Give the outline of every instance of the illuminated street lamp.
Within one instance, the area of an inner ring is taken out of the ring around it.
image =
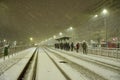
[[[69,31],[73,30],[73,27],[70,27],[66,30]]]
[[[4,42],[6,42],[5,38],[3,41]]]
[[[31,36],[30,41],[33,41],[33,38]]]
[[[105,15],[109,12],[105,9],[103,9],[102,13]]]
[[[64,33],[60,32],[59,35],[62,36],[63,34]]]
[[[56,39],[56,36],[54,34],[53,38]]]
[[[90,20],[90,21],[88,28],[88,41],[91,42],[91,26],[92,26],[96,23],[94,21],[97,20],[98,16],[97,14],[93,15],[92,15],[89,20]],[[94,22],[91,23],[92,20]]]
[[[94,14],[94,18],[97,18],[98,17],[97,13],[95,16]]]
[[[73,27],[68,28],[71,30],[73,30]]]
[[[108,13],[109,12],[105,9],[103,9],[102,13],[104,17],[104,22],[105,30],[106,34],[105,32],[105,39],[107,45],[107,22],[106,17]],[[108,48],[108,45],[107,46]]]
[[[74,42],[74,37],[73,33],[74,35],[73,31],[73,27],[70,27],[66,30],[69,31],[72,33],[72,39]]]

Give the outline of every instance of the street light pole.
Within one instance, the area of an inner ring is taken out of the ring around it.
[[[33,39],[32,37],[29,38],[30,42],[30,45],[32,45]]]
[[[69,28],[72,33],[72,42],[74,42],[74,38],[73,27],[71,27]]]
[[[106,47],[108,47],[107,40],[108,42],[108,38],[107,27],[107,19],[106,18],[108,11],[105,9],[104,8],[102,12],[104,16],[104,23],[105,31],[105,35]]]
[[[72,42],[74,42],[74,34],[73,27],[70,27],[67,29],[70,33],[71,31]]]
[[[107,21],[105,17],[104,16],[104,21],[105,31],[105,35],[106,47],[108,47],[107,40],[108,42],[107,38],[108,34],[107,36]]]

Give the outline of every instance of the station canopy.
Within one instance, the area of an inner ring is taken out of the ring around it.
[[[62,41],[65,40],[63,41],[68,40],[72,37],[63,37],[56,39],[58,41]]]

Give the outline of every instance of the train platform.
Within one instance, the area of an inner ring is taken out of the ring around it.
[[[65,51],[57,49],[45,47],[39,47],[41,48],[32,47],[34,48],[30,48],[23,51],[21,51],[12,57],[9,58],[4,61],[1,61],[0,64],[0,80],[119,80],[120,78],[120,59],[110,58],[104,57],[102,56],[89,54],[87,55],[81,53],[77,53],[69,51]]]
[[[84,76],[84,78],[82,79],[79,78],[78,80],[89,80],[88,76],[89,77],[95,77],[91,79],[93,80],[97,80],[98,77],[99,79],[100,80],[119,80],[120,78],[119,72],[120,70],[120,59],[110,58],[102,56],[96,55],[87,55],[80,53],[73,52],[60,50],[56,49],[52,49],[48,48],[46,49],[50,52],[49,55],[53,54],[57,56],[61,57],[61,59],[64,59],[62,60],[70,64],[72,64],[68,66],[72,66],[74,69],[75,67],[77,68],[75,70],[77,70],[79,72],[80,70],[79,77],[81,72],[83,77]],[[83,75],[87,75],[87,77],[86,77]],[[75,80],[77,79],[73,79],[71,80]],[[76,66],[77,66],[79,67],[77,67]]]
[[[0,59],[0,80],[17,80],[19,76],[28,62],[34,52],[36,48],[31,48],[24,50],[17,53],[15,54],[17,55],[11,56],[8,58],[5,59],[7,60]]]

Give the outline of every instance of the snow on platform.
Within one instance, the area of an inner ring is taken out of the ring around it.
[[[61,50],[57,49],[54,51],[59,51],[64,52],[70,54],[72,54],[76,56],[80,56],[85,58],[89,58],[94,60],[103,62],[109,64],[114,65],[120,67],[120,59],[119,59],[108,57],[97,55],[92,54],[88,54],[86,55],[81,52],[78,53],[74,51],[75,52]],[[52,51],[54,49],[53,47]]]
[[[69,76],[71,80],[90,80],[84,76],[76,70],[71,67],[68,65],[69,63],[64,61],[61,59],[60,59],[54,55],[52,54],[48,51],[46,49],[46,53],[47,51],[48,53],[54,60],[61,69]]]
[[[66,59],[71,60],[71,61],[76,63],[92,71],[92,72],[96,72],[94,73],[98,74],[103,77],[109,80],[120,80],[120,74],[118,73],[116,73],[107,69],[106,67],[106,69],[91,63],[78,59],[75,58],[62,53],[57,51],[58,50],[49,49],[52,51],[57,52],[55,53],[65,57]],[[79,56],[86,57],[87,58],[91,58],[97,60],[98,60],[111,64],[115,65],[119,67],[120,67],[120,62],[117,61],[119,60],[114,61],[116,60],[107,59],[100,57],[88,55],[85,55],[81,53],[80,54],[76,53],[77,54],[68,52],[67,53],[73,54]]]
[[[0,76],[0,80],[17,80],[17,79],[22,71],[29,60],[36,48],[31,48],[20,52],[18,52],[20,53],[15,56],[2,62],[0,64],[5,62],[5,64],[7,60],[7,63],[8,65],[11,64],[13,65],[7,67],[8,66],[6,64],[7,69],[6,67],[6,70],[2,72],[4,73],[1,75]],[[10,61],[12,62],[9,62]]]
[[[75,54],[76,56],[81,56],[87,58],[93,59],[97,61],[101,61],[101,62],[108,63],[108,64],[114,65],[120,67],[120,59],[112,58],[111,57],[100,56],[100,55],[87,54],[87,55],[85,55],[80,52],[80,53],[77,53]],[[67,53],[73,53],[73,52],[67,52]],[[65,51],[66,52],[66,51]]]

